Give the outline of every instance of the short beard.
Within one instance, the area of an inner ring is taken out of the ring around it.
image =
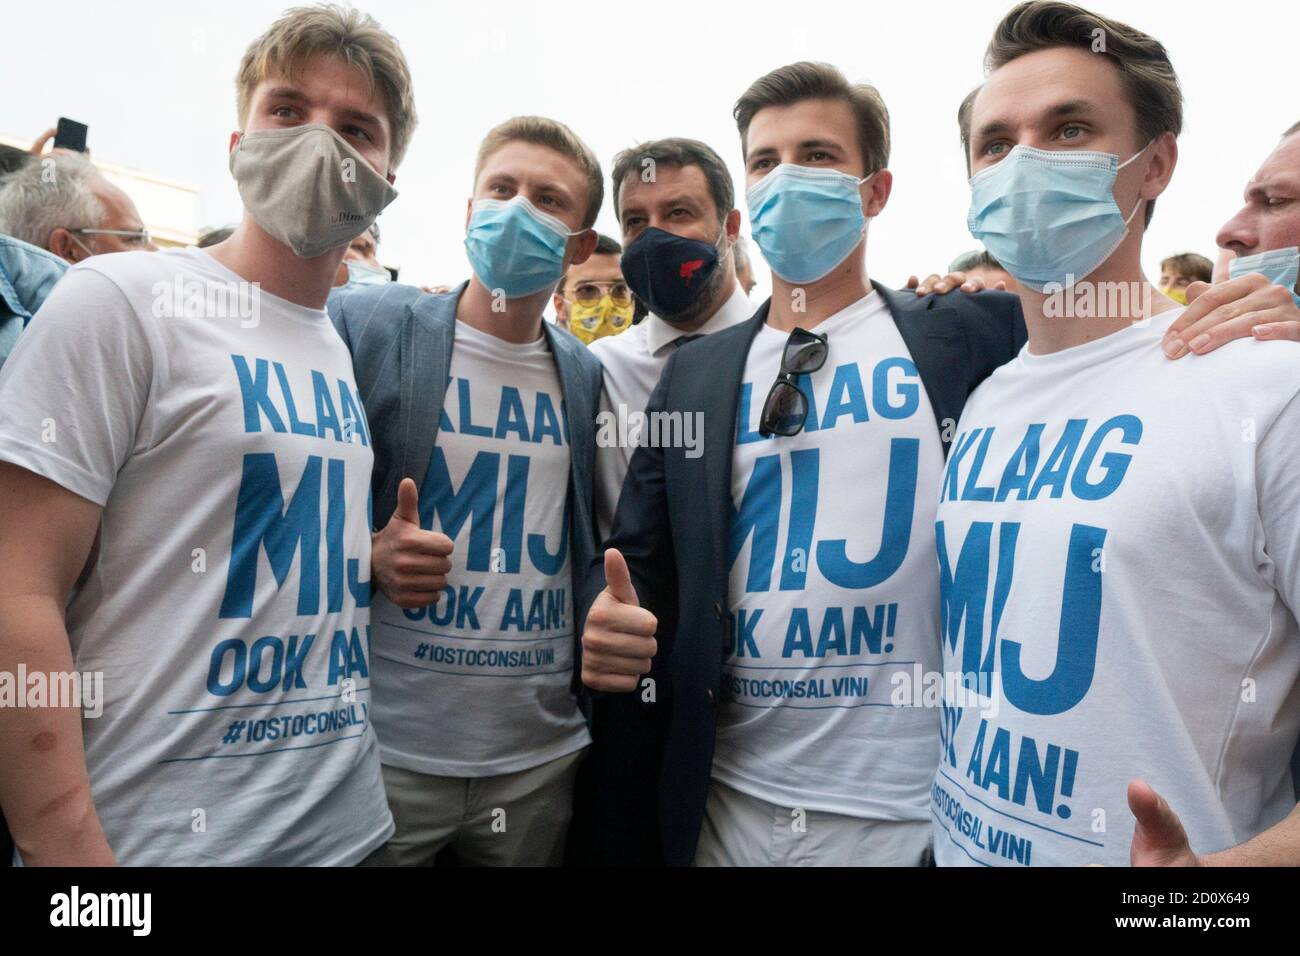
[[[706,286],[687,309],[674,315],[660,315],[659,317],[672,326],[678,327],[691,324],[720,304],[717,302],[725,286],[726,278],[726,271],[723,267],[724,262],[719,262]]]

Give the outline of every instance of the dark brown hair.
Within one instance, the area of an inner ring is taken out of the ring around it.
[[[1188,252],[1168,257],[1160,262],[1162,272],[1168,267],[1180,276],[1189,280],[1210,282],[1212,278],[1213,264],[1207,257],[1195,253]]]
[[[734,207],[734,190],[731,177],[723,161],[716,152],[703,142],[686,138],[667,138],[645,142],[619,153],[615,158],[611,178],[615,214],[621,221],[620,192],[621,186],[629,175],[640,175],[647,159],[658,165],[672,168],[699,167],[703,173],[720,223]]]
[[[803,61],[778,68],[759,78],[740,97],[733,110],[742,141],[742,152],[747,152],[747,133],[753,117],[763,108],[789,105],[809,99],[843,100],[852,108],[857,123],[858,141],[864,164],[863,176],[869,175],[887,166],[890,152],[890,127],[888,110],[877,89],[868,84],[850,84],[842,73],[830,64]]]
[[[591,255],[621,255],[623,248],[618,241],[601,233],[597,233],[597,243]],[[570,265],[566,264],[556,291],[562,295],[564,291]]]
[[[1040,50],[1058,47],[1081,48],[1107,56],[1118,71],[1135,113],[1137,128],[1143,146],[1167,131],[1179,136],[1183,120],[1183,100],[1178,79],[1164,46],[1152,37],[1124,23],[1101,16],[1074,5],[1053,0],[1034,0],[1017,5],[999,23],[985,53],[984,68],[986,75],[1024,55]],[[969,168],[971,110],[978,88],[962,101],[958,115],[962,144]],[[1144,221],[1150,223],[1155,203],[1148,201]]]

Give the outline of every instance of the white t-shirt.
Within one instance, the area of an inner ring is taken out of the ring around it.
[[[805,428],[796,437],[758,437],[762,406],[778,372],[788,335],[765,325],[756,336],[746,360],[733,459],[730,585],[731,643],[724,661],[713,776],[727,785],[774,804],[884,820],[925,820],[928,789],[938,755],[936,709],[897,704],[898,681],[911,681],[914,670],[937,671],[941,661],[937,633],[938,590],[933,557],[933,508],[944,455],[933,411],[912,359],[883,300],[873,291],[813,330],[828,337],[828,360],[811,378],[812,403]]]
[[[420,495],[421,525],[447,534],[455,543],[447,590],[435,606],[406,610],[375,594],[375,719],[383,763],[426,774],[462,778],[515,773],[570,754],[591,741],[571,688],[574,641],[569,526],[570,444],[559,376],[545,337],[524,345],[511,343],[457,322],[448,385],[436,443]]]
[[[591,352],[603,363],[603,379],[601,419],[598,423],[595,478],[595,511],[598,531],[603,541],[609,535],[621,490],[633,452],[649,438],[649,429],[637,422],[679,340],[686,335],[708,335],[745,321],[753,315],[755,309],[738,282],[732,294],[709,320],[694,332],[684,332],[652,313],[622,333],[595,340],[590,346]],[[620,441],[623,436],[640,440]]]
[[[324,313],[259,293],[200,249],[98,256],[71,269],[47,299],[0,374],[0,456],[103,506],[100,538],[92,565],[66,609],[75,669],[104,674],[103,716],[83,720],[86,759],[98,815],[118,862],[135,865],[343,865],[356,863],[392,833],[369,714],[368,652],[370,539],[367,506],[373,455],[348,353]]]
[[[960,674],[971,673],[975,693],[943,715],[943,756],[931,791],[939,864],[1128,865],[1134,823],[1125,790],[1135,777],[1150,783],[1180,816],[1195,852],[1213,852],[1238,844],[1282,819],[1297,803],[1287,766],[1300,732],[1300,643],[1293,609],[1300,604],[1300,345],[1237,341],[1209,355],[1169,362],[1157,345],[1178,309],[1137,326],[1051,355],[1022,354],[981,385],[964,409],[945,474],[936,527],[944,604],[945,696],[954,702]]]

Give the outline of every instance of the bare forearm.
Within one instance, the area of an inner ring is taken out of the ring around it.
[[[1242,844],[1217,853],[1208,854],[1202,858],[1203,864],[1211,866],[1285,866],[1289,867],[1300,866],[1300,806],[1297,806],[1286,818]]]
[[[93,804],[85,758],[79,706],[48,706],[62,701],[47,700],[46,706],[0,707],[0,804],[24,862],[46,865],[90,865],[113,862]],[[60,607],[55,600],[42,596],[16,596],[0,602],[0,670],[18,678],[20,664],[28,674],[55,675],[73,671],[71,649]]]

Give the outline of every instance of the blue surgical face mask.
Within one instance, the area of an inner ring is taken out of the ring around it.
[[[569,232],[561,221],[537,208],[521,194],[509,200],[482,199],[475,201],[465,243],[472,270],[489,291],[501,290],[507,298],[519,298],[537,293],[555,284],[562,277],[564,255],[568,237],[582,232]]]
[[[1128,233],[1128,226],[1142,205],[1140,198],[1126,218],[1114,200],[1113,187],[1118,171],[1142,155],[1145,148],[1121,164],[1117,155],[1097,151],[1067,150],[1051,151],[1016,145],[1003,160],[971,177],[972,194],[967,223],[972,235],[1025,287],[1041,293],[1048,284],[1057,283],[1064,289],[1095,271],[1116,251]]]
[[[384,284],[392,281],[390,272],[386,269],[381,267],[377,268],[356,260],[347,260],[345,264],[349,277],[348,284]]]
[[[866,218],[863,213],[860,184],[867,181],[833,169],[781,164],[748,189],[746,196],[752,236],[773,272],[788,283],[801,284],[814,282],[829,274],[858,246],[866,233]]]
[[[1229,276],[1233,279],[1251,273],[1260,273],[1272,283],[1287,288],[1298,306],[1300,306],[1300,296],[1296,292],[1297,283],[1300,279],[1300,247],[1292,246],[1232,259],[1229,263]]]

